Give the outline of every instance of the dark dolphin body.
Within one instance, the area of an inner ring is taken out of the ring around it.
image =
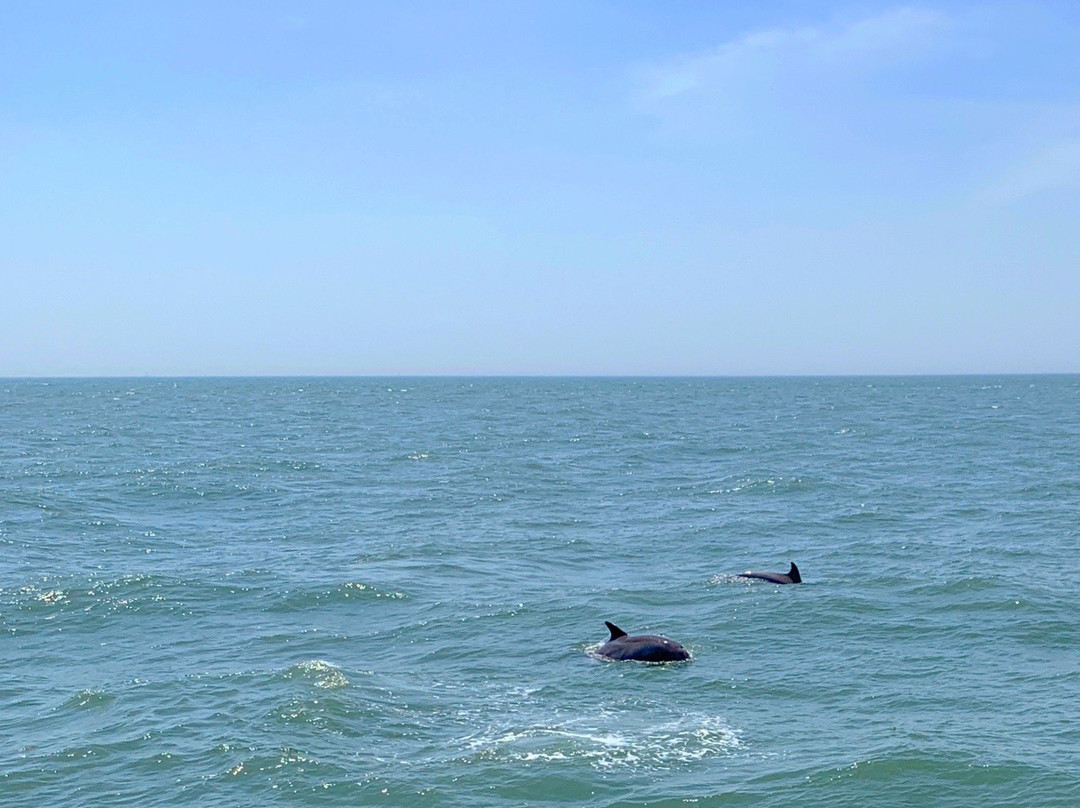
[[[613,660],[632,660],[646,662],[667,662],[688,660],[692,657],[683,646],[665,637],[654,635],[638,635],[630,636],[610,622],[604,621],[612,636],[596,651],[597,655]]]
[[[736,577],[742,578],[763,580],[778,584],[797,584],[802,582],[801,576],[797,567],[793,561],[787,574],[775,572],[751,571],[737,575]]]

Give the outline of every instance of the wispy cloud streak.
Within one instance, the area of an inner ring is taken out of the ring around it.
[[[703,53],[685,54],[666,63],[654,65],[643,71],[638,99],[644,109],[662,114],[662,105],[682,99],[711,97],[719,101],[784,90],[782,84],[824,80],[848,83],[861,80],[891,66],[922,59],[939,43],[950,27],[950,18],[938,11],[902,7],[880,15],[839,24],[782,29],[778,28],[750,33]]]

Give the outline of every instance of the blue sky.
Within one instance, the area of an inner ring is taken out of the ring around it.
[[[314,374],[810,374],[1080,372],[1080,4],[1065,2],[511,2],[0,2],[0,376]]]

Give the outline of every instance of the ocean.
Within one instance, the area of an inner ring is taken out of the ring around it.
[[[590,806],[1080,806],[1080,627],[1076,562],[1080,538],[1080,376],[830,378],[293,378],[0,380],[0,806]],[[590,653],[608,637],[605,619],[632,633],[661,633],[687,646],[693,661],[666,665],[602,661]],[[783,586],[734,577],[749,568],[784,571],[796,561],[805,583]]]

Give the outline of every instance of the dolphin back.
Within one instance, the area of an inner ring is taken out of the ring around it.
[[[785,573],[766,571],[751,570],[737,575],[738,578],[753,579],[757,579],[779,584],[797,584],[802,582],[800,573],[794,562],[791,562],[789,572]]]
[[[638,635],[630,636],[613,624],[605,621],[611,635],[610,639],[596,650],[595,654],[612,660],[630,660],[644,662],[669,662],[691,660],[691,655],[682,645],[665,637],[654,635]]]

